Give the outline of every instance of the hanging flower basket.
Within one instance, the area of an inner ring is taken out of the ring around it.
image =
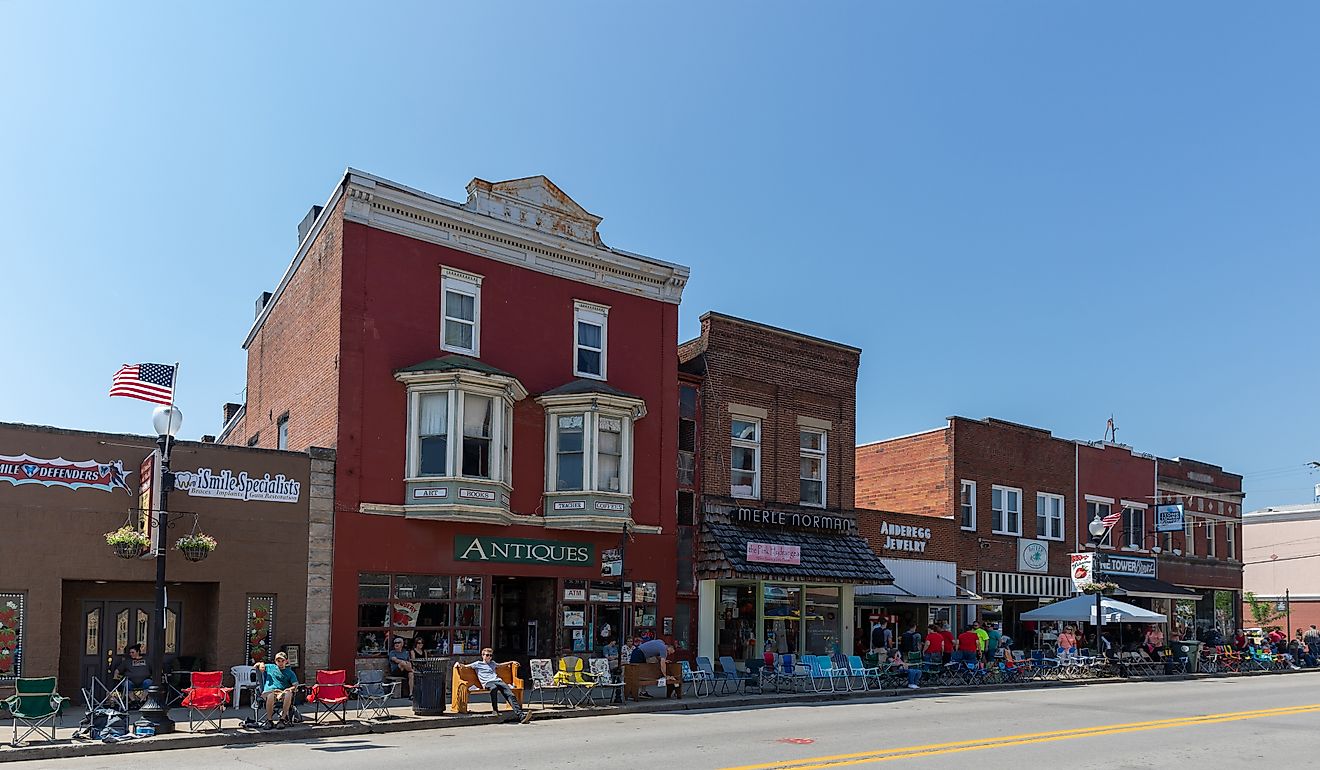
[[[176,548],[181,551],[186,559],[193,562],[199,562],[207,558],[217,546],[217,541],[212,537],[203,533],[193,533],[179,538],[176,542]]]
[[[118,557],[126,559],[138,558],[148,550],[150,543],[146,534],[131,526],[126,525],[117,530],[105,534],[106,543],[111,546]]]
[[[1080,585],[1080,590],[1084,593],[1089,595],[1100,594],[1118,589],[1118,585],[1114,583],[1101,581]]]

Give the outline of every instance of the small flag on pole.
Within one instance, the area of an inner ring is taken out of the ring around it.
[[[165,405],[172,405],[175,373],[175,366],[156,363],[142,363],[140,364],[125,364],[114,375],[109,395],[127,397]]]
[[[1111,513],[1101,519],[1107,530],[1111,528],[1121,520],[1123,514],[1122,509]]]

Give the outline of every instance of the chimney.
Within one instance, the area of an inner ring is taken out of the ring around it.
[[[242,407],[242,405],[237,403],[230,402],[223,405],[223,420],[222,425],[227,425]]]
[[[324,208],[319,205],[313,205],[307,214],[298,225],[298,245],[301,246],[314,225],[316,220]]]
[[[201,437],[201,443],[215,443],[216,439],[215,435],[206,434]]]
[[[255,305],[255,317],[259,317],[272,296],[272,292],[261,292]]]

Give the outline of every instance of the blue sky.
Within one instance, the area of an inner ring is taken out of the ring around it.
[[[0,1],[0,169],[0,304],[6,313],[9,376],[0,378],[0,420],[147,433],[150,405],[105,396],[111,374],[123,362],[179,360],[186,438],[219,431],[221,403],[239,398],[244,382],[243,340],[258,292],[274,288],[294,251],[297,221],[327,195],[347,165],[457,200],[469,178],[501,179],[544,173],[603,221],[607,243],[693,267],[680,316],[685,340],[708,308],[862,346],[858,441],[934,428],[948,415],[993,416],[1048,428],[1067,438],[1099,439],[1112,412],[1122,441],[1149,453],[1203,459],[1247,475],[1248,508],[1307,501],[1320,477],[1304,465],[1320,458],[1315,329],[1320,165],[1319,6],[1312,4],[1006,2],[984,3],[626,3],[92,3]]]

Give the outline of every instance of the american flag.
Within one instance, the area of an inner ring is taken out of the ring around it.
[[[1121,520],[1123,513],[1121,509],[1109,514],[1101,519],[1107,530],[1111,528]]]
[[[175,372],[175,366],[156,363],[124,364],[114,376],[109,395],[127,397],[170,406],[173,401],[173,391]]]

